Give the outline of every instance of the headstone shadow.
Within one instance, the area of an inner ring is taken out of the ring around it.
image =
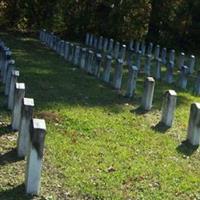
[[[160,122],[155,125],[150,127],[154,130],[154,131],[162,133],[165,133],[170,127],[165,125],[163,122]]]
[[[12,132],[11,125],[9,124],[1,124],[0,127],[0,136],[1,136],[8,133]]]
[[[130,111],[132,113],[134,113],[138,115],[142,115],[147,113],[150,111],[145,110],[140,106],[138,107],[137,108]]]
[[[190,144],[188,140],[184,140],[184,142],[183,140],[179,146],[178,145],[176,149],[177,151],[178,152],[187,156],[191,156],[198,148],[199,147],[198,145],[194,146],[195,145]]]
[[[17,150],[18,149],[14,148],[9,151],[5,153],[1,154],[0,155],[0,165],[4,165],[15,162],[22,160],[23,160],[23,158],[19,158],[17,155]]]
[[[25,188],[24,184],[20,184],[22,185],[19,185],[13,188],[7,189],[9,190],[1,191],[0,194],[0,199],[2,200],[6,199],[4,200],[12,200],[16,199],[17,200],[17,199],[30,200],[34,199],[34,196],[28,195],[25,193]]]

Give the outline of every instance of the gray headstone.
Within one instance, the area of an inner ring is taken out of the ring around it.
[[[23,83],[16,83],[15,87],[14,98],[14,104],[12,113],[12,117],[11,121],[12,119],[11,125],[13,130],[19,130],[21,117],[22,101],[25,95],[25,84]]]
[[[13,109],[14,103],[14,98],[15,86],[17,82],[19,75],[19,71],[15,70],[13,70],[11,74],[10,86],[9,90],[8,99],[8,109],[11,110]]]
[[[188,126],[187,135],[187,140],[193,145],[195,145],[193,146],[199,145],[200,139],[200,125],[199,127],[200,121],[200,103],[193,103],[192,105],[191,103],[190,114]]]
[[[195,65],[195,56],[193,55],[191,55],[189,61],[189,72],[191,75],[194,71]]]
[[[121,85],[123,73],[123,60],[121,59],[117,59],[117,60],[114,73],[113,81],[113,85],[115,89],[119,90],[121,89]]]
[[[179,80],[179,85],[182,89],[186,89],[187,85],[187,81],[188,71],[189,71],[187,66],[183,65],[185,66],[182,66]]]
[[[144,110],[148,111],[151,110],[152,106],[153,98],[154,94],[155,80],[154,81],[153,77],[147,77],[144,84],[144,90],[142,98],[142,102],[141,106]]]
[[[114,58],[117,59],[119,55],[120,49],[120,43],[118,42],[115,43],[114,52]]]
[[[107,82],[108,84],[110,80],[110,75],[112,67],[112,57],[109,55],[106,56],[105,67],[103,73],[103,78],[102,76],[103,81]]]
[[[137,66],[131,66],[129,69],[128,82],[126,94],[125,96],[130,98],[131,97],[134,95],[136,88],[136,84],[138,72],[138,70]]]
[[[26,168],[25,179],[25,189],[27,194],[38,195],[40,191],[40,184],[42,165],[42,159],[43,155],[44,143],[46,131],[46,125],[44,120],[40,119],[33,119],[31,123],[30,131],[31,133],[31,137],[29,143],[29,148],[27,158]]]
[[[174,90],[169,90],[165,92],[163,100],[162,109],[162,113],[161,122],[165,124],[166,126],[171,127],[173,122],[174,114],[176,107],[177,94],[176,93]]]
[[[185,58],[185,53],[183,52],[182,51],[179,57],[178,64],[179,69],[180,69],[184,66]]]
[[[34,100],[30,98],[24,98],[22,102],[22,109],[21,116],[20,127],[18,135],[17,146],[17,152],[19,157],[24,157],[26,156],[28,152],[28,148],[30,137],[30,123],[32,118],[34,105]]]

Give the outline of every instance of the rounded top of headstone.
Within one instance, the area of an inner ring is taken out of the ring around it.
[[[146,80],[150,82],[155,82],[155,81],[153,77],[147,77]]]
[[[21,89],[19,90],[23,89],[24,91],[25,87],[25,83],[16,83],[16,89]]]
[[[95,53],[91,50],[89,50],[89,53],[91,54]]]
[[[124,60],[123,62],[123,59],[118,58],[117,61],[119,64],[123,64]]]
[[[177,92],[176,94],[175,90],[169,90],[165,92],[169,94],[172,96],[177,96]]]
[[[19,76],[20,74],[21,73],[17,70],[13,70],[12,73],[13,76]]]
[[[44,119],[39,119],[33,118],[32,120],[33,128],[36,129],[46,130],[46,124]]]
[[[96,56],[100,58],[101,57],[103,56],[99,53],[97,53]]]
[[[14,65],[15,64],[15,60],[11,59],[10,58],[9,63],[10,65]]]
[[[32,98],[23,98],[23,104],[26,106],[34,106],[34,99]]]
[[[112,59],[112,56],[108,55],[105,57],[110,60]]]
[[[196,102],[195,102],[191,104],[191,107],[196,107],[194,108],[200,109],[200,103]]]
[[[133,65],[131,67],[133,71],[138,71],[138,70],[137,66]]]

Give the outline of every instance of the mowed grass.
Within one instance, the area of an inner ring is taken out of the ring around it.
[[[43,166],[41,188],[41,195],[32,199],[148,199],[200,199],[200,155],[199,150],[180,143],[186,139],[189,112],[191,103],[200,101],[199,97],[195,97],[189,92],[182,91],[174,85],[168,85],[158,81],[156,83],[154,106],[150,112],[144,113],[138,109],[143,89],[143,76],[138,79],[136,96],[131,99],[127,99],[107,85],[66,62],[66,61],[44,46],[36,39],[19,35],[2,33],[1,37],[11,49],[13,53],[13,57],[16,61],[16,66],[20,71],[20,82],[26,82],[26,97],[34,98],[35,104],[34,117],[45,118],[47,125],[46,145]],[[1,83],[0,108],[1,112],[0,119],[0,200],[14,200],[31,199],[33,198],[24,194],[24,179],[25,161],[18,159],[16,155],[16,142],[17,134],[10,131],[8,126],[10,122],[10,114],[4,106],[5,98],[3,94],[3,87]],[[159,126],[162,101],[162,94],[169,89],[175,89],[178,94],[177,108],[173,128],[167,129]],[[124,80],[123,89],[127,88]]]

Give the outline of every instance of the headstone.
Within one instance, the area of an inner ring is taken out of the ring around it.
[[[108,39],[106,38],[104,38],[103,49],[104,52],[107,52],[108,44]]]
[[[151,70],[151,61],[152,57],[149,53],[147,56],[146,54],[146,59],[144,69],[144,73],[148,76],[150,76]]]
[[[73,64],[78,66],[80,57],[80,46],[77,45],[75,49],[74,63]]]
[[[121,48],[119,55],[119,59],[123,60],[124,62],[126,55],[126,45],[122,45]]]
[[[111,39],[109,41],[108,54],[112,56],[113,52],[113,45],[114,41],[115,40]]]
[[[144,56],[146,52],[146,48],[145,41],[142,41],[141,48],[142,55]]]
[[[114,58],[117,59],[119,55],[120,49],[120,43],[118,42],[115,43],[114,52]]]
[[[135,43],[135,53],[139,53],[138,52],[140,49],[140,43],[141,42],[137,41]]]
[[[186,89],[187,85],[187,79],[188,71],[189,71],[187,66],[183,65],[185,66],[182,66],[180,76],[179,82],[179,86],[183,89]]]
[[[98,40],[96,36],[94,38],[93,45],[94,49],[97,49],[98,45]]]
[[[11,77],[12,71],[14,70],[14,66],[15,62],[14,60],[10,60],[10,62],[8,66],[8,70],[6,78],[5,87],[4,93],[7,97],[9,93],[9,92]]]
[[[68,60],[69,54],[69,45],[70,43],[69,42],[65,42],[64,49],[65,47],[64,56],[65,60]]]
[[[132,39],[129,43],[129,50],[132,51],[134,50],[133,45],[134,45],[134,41]]]
[[[171,61],[168,63],[166,77],[166,82],[170,84],[173,82],[173,73],[174,63],[175,62]]]
[[[195,95],[200,96],[200,71],[198,71],[196,79],[194,86],[194,91]]]
[[[100,72],[102,60],[102,55],[98,53],[97,52],[96,57],[95,62],[96,60],[95,65],[96,66],[94,71],[94,75],[99,78],[100,76]]]
[[[89,50],[88,60],[87,65],[86,71],[90,74],[92,74],[93,62],[94,64],[93,60],[94,62],[94,52],[91,50]]]
[[[174,90],[169,90],[165,92],[163,100],[162,109],[162,113],[161,122],[165,124],[166,126],[171,127],[173,122],[174,114],[176,107],[177,94],[176,93]]]
[[[191,55],[189,61],[189,72],[191,75],[194,71],[195,63],[195,56],[193,55]]]
[[[191,103],[190,114],[188,126],[187,135],[187,139],[192,145],[197,146],[199,145],[200,141],[200,103],[193,103],[192,105]]]
[[[164,66],[167,62],[166,55],[167,57],[167,49],[165,48],[163,48],[161,54],[162,64],[164,64]]]
[[[92,34],[90,34],[90,37],[89,46],[92,47],[94,35]]]
[[[4,54],[3,63],[1,69],[1,74],[2,82],[5,83],[6,74],[7,70],[7,66],[9,61],[11,58],[12,52],[8,49],[6,49]]]
[[[23,83],[16,83],[14,95],[14,105],[12,113],[12,120],[11,125],[13,130],[19,130],[20,123],[21,117],[22,101],[25,95],[25,84]]]
[[[136,54],[136,66],[138,69],[139,71],[141,67],[141,60],[142,52],[139,50]]]
[[[182,69],[183,65],[184,67],[185,57],[185,53],[183,52],[182,51],[179,57],[178,65],[179,69]]]
[[[133,60],[134,52],[130,50],[126,53],[128,54],[127,57],[127,63],[128,67],[132,67],[133,63]]]
[[[156,65],[155,78],[158,80],[162,79],[161,78],[161,69],[162,59],[161,58],[157,58],[156,61]]]
[[[134,95],[136,88],[136,84],[138,72],[138,70],[137,66],[131,66],[129,69],[128,82],[127,91],[125,96],[130,98]]]
[[[89,45],[90,37],[89,33],[86,33],[85,45],[89,46],[87,45]]]
[[[17,82],[19,75],[19,71],[15,70],[13,70],[11,74],[10,86],[9,90],[8,103],[8,109],[11,110],[13,109],[14,103],[14,98],[15,86]]]
[[[19,157],[24,157],[27,155],[29,142],[30,138],[30,123],[32,118],[34,105],[34,100],[30,98],[23,98],[22,105],[21,117],[19,133],[18,132],[17,148],[17,152]]]
[[[117,59],[117,60],[114,73],[113,81],[113,85],[115,89],[119,90],[121,89],[121,85],[123,73],[123,60],[121,59]]]
[[[60,56],[64,56],[65,44],[64,40],[61,40],[60,43],[60,47],[59,54]]]
[[[100,36],[98,44],[98,50],[101,51],[103,47],[103,36]]]
[[[69,62],[73,63],[71,62],[73,62],[74,54],[74,44],[72,43],[70,43],[70,47],[69,56]]]
[[[175,63],[175,50],[173,48],[170,52],[169,57],[169,61]]]
[[[105,67],[103,73],[103,81],[104,81],[108,83],[109,83],[110,79],[110,75],[112,67],[112,57],[109,55],[106,56]]]
[[[44,144],[46,129],[46,125],[44,120],[40,119],[33,119],[31,122],[30,131],[31,135],[29,143],[29,148],[27,158],[26,168],[25,179],[25,184],[26,192],[27,194],[38,195],[40,191],[40,182],[41,176],[42,162],[43,154]]]
[[[160,45],[156,45],[155,50],[154,56],[156,58],[154,59],[159,58],[160,54]]]
[[[87,52],[86,48],[81,48],[81,57],[80,66],[83,70],[84,69],[86,60],[86,50]]]
[[[152,55],[153,47],[153,43],[150,42],[148,46],[147,53],[148,55]]]
[[[147,77],[144,84],[144,90],[142,98],[142,102],[141,106],[144,110],[148,111],[151,110],[152,106],[153,98],[154,94],[155,80],[154,81],[153,77]]]

